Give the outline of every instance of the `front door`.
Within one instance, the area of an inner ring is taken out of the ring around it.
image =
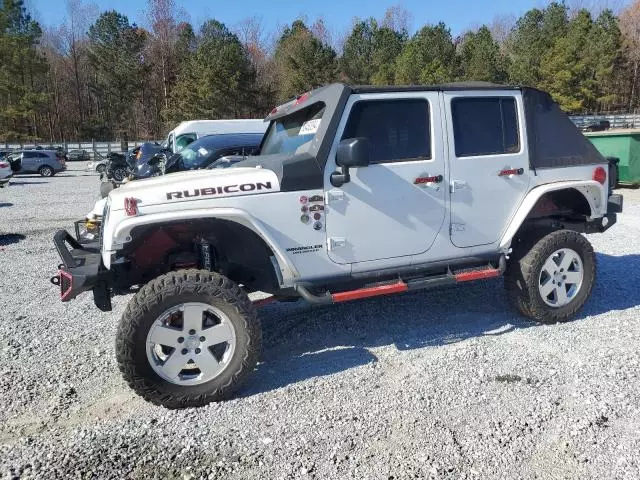
[[[331,260],[341,264],[369,261],[420,254],[430,248],[443,225],[445,213],[446,172],[439,99],[438,92],[410,92],[400,95],[370,94],[354,95],[349,99],[325,171],[327,245]],[[350,170],[351,181],[338,188],[331,185],[329,175],[336,170],[335,154],[339,140],[365,136],[370,142],[371,165]]]
[[[458,247],[468,247],[491,244],[498,241],[505,230],[527,191],[531,172],[529,168],[522,98],[519,91],[498,91],[467,93],[447,92],[444,96],[449,135],[448,142],[450,177],[450,235],[452,243]]]

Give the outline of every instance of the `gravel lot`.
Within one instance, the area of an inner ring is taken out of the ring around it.
[[[98,196],[98,176],[82,170],[84,164],[74,163],[69,171],[49,179],[32,176],[19,177],[0,196],[0,478],[217,478],[240,479],[314,478],[321,479],[356,478],[498,478],[640,478],[640,191],[624,190],[626,208],[614,229],[591,238],[598,252],[599,277],[593,295],[579,319],[557,326],[536,326],[512,313],[499,281],[482,282],[453,289],[413,293],[329,307],[312,306],[302,303],[266,306],[261,313],[265,338],[262,360],[249,386],[234,400],[194,410],[171,411],[147,404],[131,392],[118,373],[113,350],[116,325],[128,298],[115,298],[113,313],[98,312],[89,294],[63,305],[49,279],[59,262],[51,240],[56,228],[72,228],[72,222],[90,210]]]

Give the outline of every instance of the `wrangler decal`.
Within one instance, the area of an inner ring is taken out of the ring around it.
[[[237,184],[215,187],[211,187],[173,192],[167,192],[166,194],[167,200],[190,198],[201,196],[205,196],[228,193],[245,192],[260,190],[271,190],[272,186],[271,182],[259,182],[257,183],[248,183],[237,185]]]

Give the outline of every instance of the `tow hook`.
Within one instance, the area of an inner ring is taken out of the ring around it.
[[[53,276],[50,278],[50,282],[54,285],[59,286],[60,284],[60,274]]]

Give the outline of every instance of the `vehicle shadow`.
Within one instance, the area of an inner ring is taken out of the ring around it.
[[[377,361],[372,348],[390,346],[402,351],[453,344],[471,338],[485,336],[498,336],[515,330],[540,326],[516,313],[505,295],[501,280],[490,280],[456,287],[414,292],[395,296],[381,297],[330,306],[313,306],[302,301],[286,304],[277,303],[265,307],[260,311],[263,327],[263,348],[262,359],[252,380],[240,395],[248,396],[280,388],[309,379],[329,375]],[[597,257],[598,267],[598,278],[591,297],[576,320],[614,310],[623,310],[640,305],[640,255],[613,256],[599,253]]]
[[[26,236],[22,234],[10,233],[8,234],[0,234],[0,246],[7,246],[13,244],[18,243],[23,240],[26,239]]]
[[[95,173],[90,173],[82,172],[84,173],[70,174],[56,174],[55,177],[61,177],[65,178],[72,177],[82,177],[95,176]]]
[[[0,208],[5,207],[10,207],[14,205],[13,203],[7,202],[0,202]]]
[[[14,179],[11,183],[11,187],[17,186],[30,185],[41,185],[49,183],[49,181],[23,181]]]

